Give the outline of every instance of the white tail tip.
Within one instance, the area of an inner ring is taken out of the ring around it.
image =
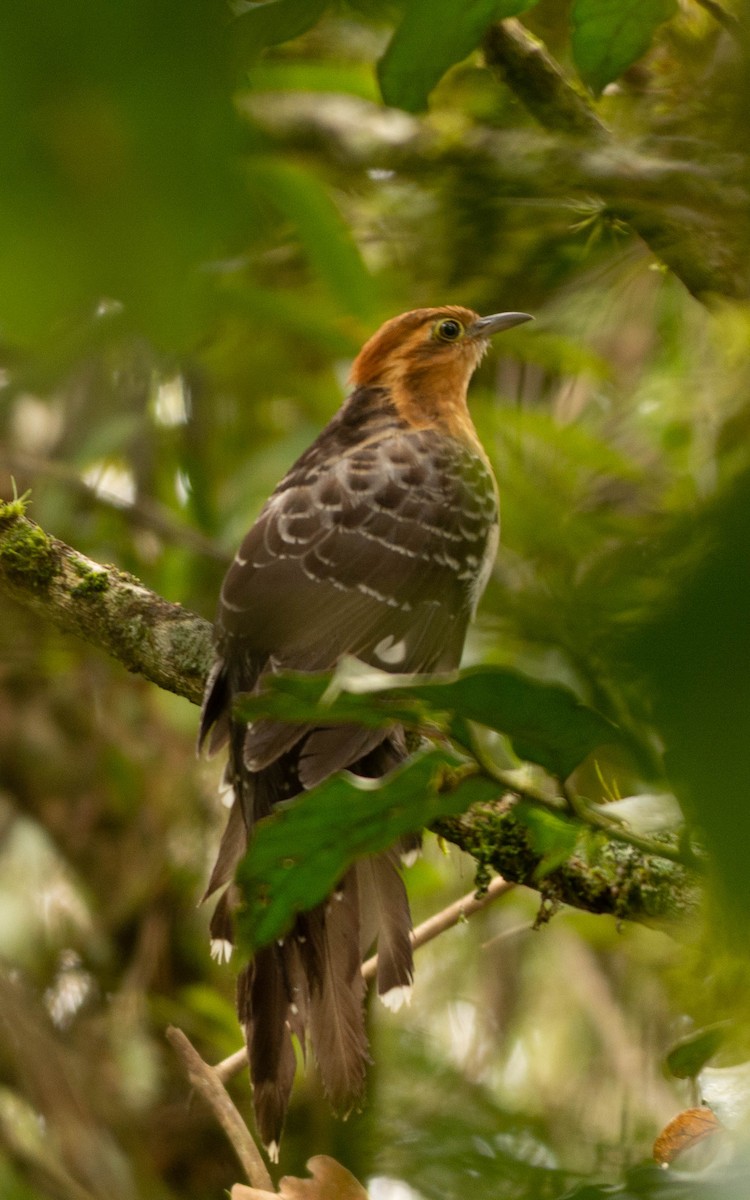
[[[380,995],[380,999],[386,1008],[393,1012],[397,1012],[405,1005],[409,1005],[411,1001],[412,991],[411,985],[404,985],[394,987],[385,992]]]
[[[211,957],[219,963],[229,963],[234,948],[232,943],[226,939],[211,939],[210,948]]]

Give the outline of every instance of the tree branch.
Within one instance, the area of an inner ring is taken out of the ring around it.
[[[225,1088],[217,1071],[203,1060],[182,1030],[170,1025],[166,1031],[167,1038],[180,1059],[190,1082],[210,1107],[230,1142],[251,1184],[258,1188],[273,1192],[273,1184],[257,1145]]]
[[[676,206],[693,215],[704,214],[734,220],[745,214],[749,198],[736,155],[714,156],[710,166],[691,160],[665,157],[640,150],[636,145],[617,142],[600,123],[601,134],[585,138],[579,134],[563,139],[551,126],[549,132],[529,130],[462,129],[460,138],[433,130],[406,113],[381,109],[370,102],[354,97],[321,97],[312,109],[302,94],[272,95],[254,94],[243,102],[254,121],[291,149],[312,152],[350,175],[354,170],[391,169],[421,179],[442,168],[448,171],[480,167],[493,194],[501,200],[539,199],[569,206],[577,196],[591,204],[592,195],[599,195],[613,207],[620,201],[634,204]]]
[[[48,534],[25,517],[23,501],[0,504],[0,589],[34,613],[105,651],[131,671],[141,675],[165,689],[199,704],[210,663],[212,634],[210,623],[148,590],[132,575],[92,561]]]
[[[438,171],[482,170],[488,192],[499,202],[532,199],[560,207],[600,205],[603,213],[626,223],[697,298],[706,303],[716,296],[745,299],[750,295],[750,274],[746,250],[748,199],[745,162],[737,152],[711,145],[706,162],[658,155],[617,138],[600,119],[585,92],[568,79],[547,50],[516,21],[507,20],[491,28],[483,44],[487,65],[499,74],[542,127],[542,132],[462,128],[459,137],[432,128],[403,112],[383,108],[355,97],[318,97],[312,107],[302,94],[252,94],[242,102],[254,122],[299,153],[311,153],[344,173],[350,186],[353,171],[386,170],[433,182]]]
[[[518,20],[510,18],[491,26],[484,38],[483,47],[487,65],[501,72],[504,80],[544,128],[606,143],[612,138],[608,128],[596,113],[584,89],[567,78],[562,69],[549,53],[543,43],[533,36]]]
[[[665,194],[660,205],[643,205],[627,195],[609,196],[613,214],[627,222],[697,298],[704,301],[715,295],[747,299],[750,287],[745,258],[726,224],[714,220],[698,222],[680,196]],[[494,24],[488,31],[483,42],[487,65],[497,71],[523,104],[544,128],[557,133],[566,132],[595,151],[619,158],[622,148],[596,113],[585,92],[568,79],[544,46],[515,18]]]
[[[604,914],[656,926],[677,925],[698,912],[702,896],[698,881],[693,871],[655,855],[645,855],[631,846],[601,838],[590,861],[585,849],[576,852],[559,864],[550,864],[534,842],[527,823],[518,816],[516,798],[508,796],[492,803],[477,805],[458,817],[444,818],[435,824],[434,832],[462,848],[474,857],[478,865],[478,876],[495,871],[512,881],[539,890],[544,900],[562,903],[596,914]]]
[[[211,624],[148,590],[134,577],[115,568],[101,566],[46,533],[25,517],[22,500],[0,505],[0,590],[65,632],[75,634],[159,686],[199,704],[211,659]],[[700,887],[692,870],[654,854],[598,836],[594,866],[580,853],[551,870],[543,852],[533,845],[527,825],[515,811],[519,798],[511,782],[498,801],[475,807],[460,817],[441,820],[434,831],[473,855],[479,865],[480,878],[492,869],[511,883],[523,884],[580,909],[651,923],[672,922],[696,911],[700,901]]]
[[[713,18],[720,25],[737,41],[741,41],[743,37],[743,29],[742,22],[735,16],[722,7],[716,0],[697,0],[697,3],[707,11]]]

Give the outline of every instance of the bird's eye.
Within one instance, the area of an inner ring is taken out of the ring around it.
[[[458,320],[452,319],[446,319],[439,322],[435,327],[434,334],[438,339],[447,342],[455,342],[463,335],[464,329],[462,325]]]

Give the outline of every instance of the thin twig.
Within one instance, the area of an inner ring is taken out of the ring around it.
[[[171,1026],[166,1031],[167,1038],[180,1059],[192,1086],[200,1093],[213,1112],[228,1138],[251,1185],[257,1188],[273,1192],[273,1183],[263,1161],[261,1153],[240,1114],[229,1096],[217,1071],[203,1060],[184,1033],[178,1028]]]
[[[243,1047],[217,1064],[214,1069],[219,1078],[223,1083],[227,1082],[242,1070],[247,1064],[248,1060],[246,1047]]]

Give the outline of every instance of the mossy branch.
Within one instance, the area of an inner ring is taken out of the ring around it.
[[[506,83],[544,128],[604,143],[610,139],[609,130],[597,114],[583,87],[569,80],[541,41],[536,38],[516,19],[507,19],[490,27],[484,39],[483,47],[487,65],[501,72]]]
[[[596,914],[605,914],[650,925],[675,927],[699,911],[702,894],[697,878],[691,870],[659,856],[642,853],[634,847],[598,836],[590,854],[580,850],[553,867],[533,845],[527,825],[518,816],[514,797],[507,796],[493,803],[477,805],[459,817],[443,819],[435,825],[434,831],[472,855],[478,864],[478,880],[495,870],[507,880],[538,890],[550,915],[558,905],[564,904]]]
[[[710,302],[713,297],[746,298],[750,292],[744,244],[731,235],[732,227],[726,221],[702,220],[685,204],[683,196],[670,192],[663,193],[659,204],[614,190],[607,198],[612,215],[628,223],[638,235],[699,301]],[[484,39],[483,47],[488,66],[497,72],[543,128],[556,134],[566,133],[576,140],[581,154],[586,148],[592,157],[617,162],[626,151],[597,114],[584,89],[568,78],[546,49],[516,18],[492,25]]]
[[[73,634],[105,651],[132,672],[140,674],[161,687],[199,704],[211,657],[211,623],[151,592],[136,578],[111,566],[99,565],[48,534],[25,516],[22,500],[0,504],[0,590],[64,632]]]
[[[211,623],[151,592],[134,577],[111,566],[101,566],[45,532],[25,516],[23,501],[0,504],[0,589],[40,617],[100,648],[127,668],[167,690],[199,704],[211,659]],[[694,873],[679,864],[597,835],[597,850],[591,861],[577,853],[551,870],[543,855],[531,845],[527,828],[514,811],[516,797],[508,792],[492,804],[477,806],[459,818],[440,821],[435,831],[474,856],[479,866],[479,877],[494,869],[511,882],[539,889],[544,896],[595,913],[609,913],[619,917],[658,923],[677,920],[696,910],[701,896]]]

